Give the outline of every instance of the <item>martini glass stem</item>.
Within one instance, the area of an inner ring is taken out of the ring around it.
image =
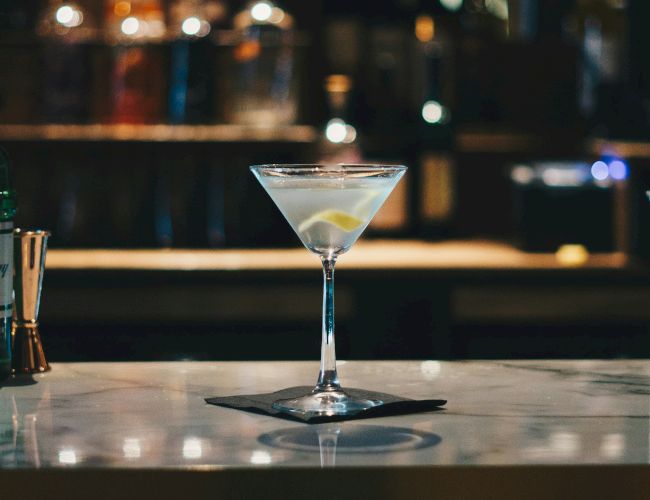
[[[321,351],[321,360],[319,378],[314,392],[335,391],[340,389],[336,366],[335,340],[334,333],[334,270],[336,261],[336,257],[327,257],[323,256],[322,260],[324,281],[323,290],[322,340]]]

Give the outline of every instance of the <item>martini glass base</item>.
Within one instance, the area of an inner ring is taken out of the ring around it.
[[[382,405],[383,401],[375,399],[354,398],[338,388],[337,390],[314,392],[298,398],[279,400],[273,403],[272,407],[276,410],[290,414],[297,414],[308,417],[333,416],[352,416],[369,408]]]

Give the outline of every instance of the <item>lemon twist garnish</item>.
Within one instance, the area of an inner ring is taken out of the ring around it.
[[[339,210],[332,209],[328,209],[317,213],[307,219],[300,224],[298,228],[298,232],[303,232],[310,228],[314,224],[318,222],[325,222],[333,225],[344,231],[349,232],[353,231],[363,224],[362,220],[354,216]]]

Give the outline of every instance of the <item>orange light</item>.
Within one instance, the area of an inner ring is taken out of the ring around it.
[[[127,1],[120,1],[116,3],[114,7],[114,11],[115,15],[120,17],[124,17],[130,14],[131,10],[131,3]]]
[[[434,20],[431,16],[425,15],[421,15],[416,18],[415,27],[415,34],[417,38],[420,42],[427,42],[431,41],[434,37],[435,33],[435,25]]]
[[[241,43],[236,47],[235,46],[234,55],[235,59],[240,62],[246,62],[254,59],[258,57],[260,53],[261,49],[259,41],[253,40],[248,40]]]

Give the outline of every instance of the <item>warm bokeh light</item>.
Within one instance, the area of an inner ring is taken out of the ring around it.
[[[78,9],[70,5],[63,5],[56,10],[55,16],[57,21],[64,26],[69,28],[78,26],[82,24],[83,20],[83,16],[82,12]]]
[[[345,140],[347,133],[346,127],[346,123],[340,119],[336,118],[329,121],[326,127],[326,136],[329,141],[333,143],[341,143]]]
[[[534,180],[535,176],[534,170],[530,167],[525,165],[517,165],[512,169],[511,174],[511,179],[516,183],[524,185],[529,184]]]
[[[130,36],[136,34],[140,28],[140,21],[135,17],[128,17],[122,22],[121,27],[121,31],[125,34]]]
[[[415,34],[417,38],[420,42],[427,42],[431,41],[434,37],[435,33],[435,25],[434,20],[431,16],[425,15],[421,15],[416,18],[415,27]]]
[[[127,1],[120,1],[115,4],[114,9],[114,14],[119,17],[124,17],[129,15],[131,11],[131,3]]]
[[[572,267],[584,265],[589,260],[589,252],[583,245],[575,244],[567,244],[559,247],[555,254],[556,259],[562,266]]]
[[[444,107],[439,102],[434,100],[429,101],[425,102],[422,108],[422,116],[424,120],[428,123],[434,124],[442,122],[445,117],[445,111]]]
[[[266,22],[270,20],[273,13],[273,7],[269,2],[261,1],[254,4],[251,8],[251,16],[255,21],[262,22]]]
[[[196,17],[189,17],[183,21],[181,28],[184,34],[189,35],[196,35],[200,32],[201,28],[201,20]]]
[[[270,17],[268,18],[268,22],[274,24],[280,24],[285,18],[285,11],[277,7],[273,7],[271,13]]]

